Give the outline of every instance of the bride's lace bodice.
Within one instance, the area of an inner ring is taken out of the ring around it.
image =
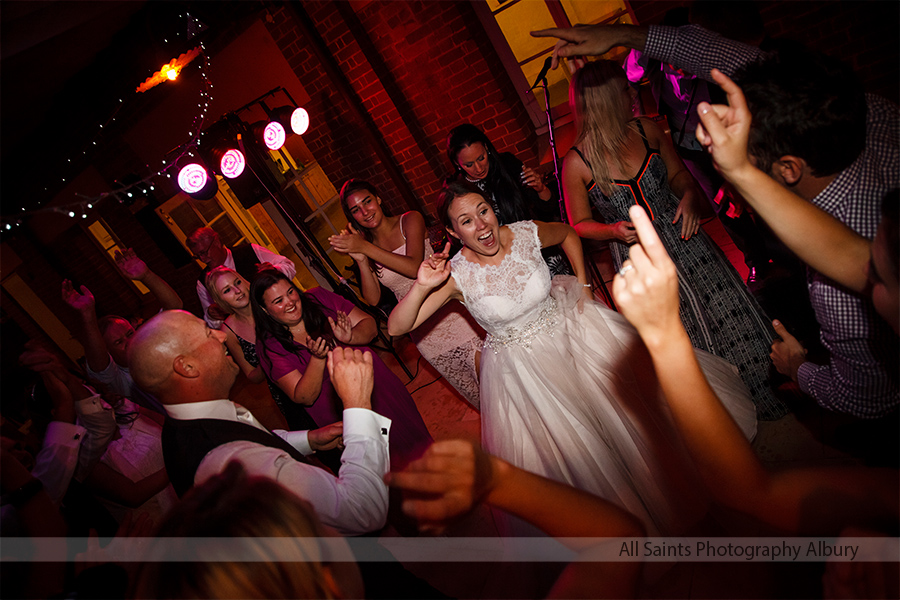
[[[528,346],[535,334],[551,327],[558,318],[555,300],[550,297],[551,279],[549,270],[541,255],[541,247],[536,225],[529,220],[508,225],[514,236],[510,250],[499,265],[484,266],[468,261],[460,252],[451,261],[451,274],[463,296],[466,307],[479,324],[490,334],[485,344],[496,351],[497,347],[511,344]]]

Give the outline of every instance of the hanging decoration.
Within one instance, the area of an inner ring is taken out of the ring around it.
[[[198,46],[174,59],[162,66],[160,70],[156,72],[135,89],[137,93],[143,93],[156,86],[167,81],[174,81],[178,76],[183,68],[197,57],[201,51],[201,47]]]

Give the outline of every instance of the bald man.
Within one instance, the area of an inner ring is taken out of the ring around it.
[[[391,421],[372,411],[370,399],[374,378],[371,354],[339,347],[329,354],[328,367],[334,386],[344,405],[343,422],[309,432],[268,431],[244,408],[227,399],[239,369],[224,348],[225,333],[210,328],[200,319],[184,311],[165,311],[152,318],[133,335],[128,352],[130,371],[137,385],[160,399],[168,415],[162,434],[164,458],[169,477],[179,495],[223,470],[230,461],[239,460],[249,474],[272,478],[312,504],[323,522],[345,534],[361,534],[382,528],[387,515],[388,493],[382,477],[389,471],[388,437]],[[344,447],[339,477],[306,461],[305,455],[338,446],[342,435]]]
[[[263,247],[253,243],[239,245],[230,249],[224,246],[217,232],[205,226],[194,231],[187,239],[185,243],[195,258],[205,263],[206,267],[197,282],[196,288],[205,320],[210,327],[218,329],[227,316],[215,303],[205,286],[205,277],[209,271],[220,266],[224,266],[235,271],[248,281],[252,281],[259,264],[268,263],[280,271],[290,280],[296,275],[296,267],[290,259],[274,253]]]

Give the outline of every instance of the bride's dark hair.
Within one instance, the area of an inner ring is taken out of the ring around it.
[[[250,287],[251,304],[255,325],[257,341],[264,341],[269,338],[275,338],[287,353],[296,353],[296,347],[288,327],[275,319],[264,309],[265,302],[263,297],[266,291],[280,281],[285,281],[294,287],[292,282],[282,273],[276,269],[264,269],[254,279]],[[324,337],[332,346],[334,342],[333,332],[327,318],[322,309],[321,305],[308,295],[298,289],[301,307],[301,317],[308,334],[313,339]],[[271,361],[265,352],[260,352],[260,361],[265,360],[271,367]]]
[[[449,216],[449,210],[453,200],[459,197],[471,194],[475,194],[483,198],[487,201],[482,191],[475,185],[451,176],[446,180],[438,197],[437,202],[439,218],[444,226],[449,229],[453,229],[453,224]]]

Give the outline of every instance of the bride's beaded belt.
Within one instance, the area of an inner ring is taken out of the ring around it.
[[[550,334],[552,337],[552,330],[559,322],[559,312],[555,298],[549,297],[543,303],[537,318],[520,327],[511,327],[501,334],[487,334],[483,347],[492,350],[496,355],[501,347],[514,346],[530,349],[533,339],[540,333],[550,330]]]

